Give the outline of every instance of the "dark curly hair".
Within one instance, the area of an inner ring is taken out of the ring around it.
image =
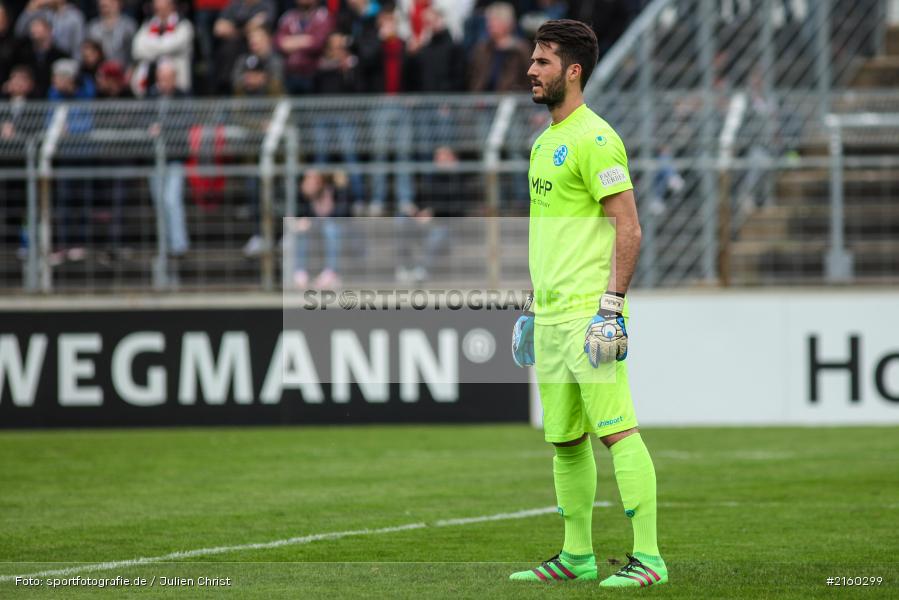
[[[557,43],[556,51],[561,60],[563,69],[567,69],[572,64],[579,64],[583,72],[580,81],[581,89],[583,90],[598,60],[598,44],[596,36],[591,27],[580,21],[569,19],[549,20],[538,28],[535,38],[535,43],[548,47],[550,43]]]

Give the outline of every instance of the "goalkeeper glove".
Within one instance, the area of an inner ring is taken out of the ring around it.
[[[533,295],[530,295],[527,299],[523,308],[524,312],[518,319],[513,329],[512,348],[513,359],[518,367],[532,366],[535,364],[534,347],[534,313],[529,310],[533,302]]]
[[[623,294],[606,292],[601,298],[599,310],[586,329],[584,349],[592,366],[596,369],[600,363],[610,363],[616,361],[622,361],[627,357],[628,337],[622,312],[624,304]]]

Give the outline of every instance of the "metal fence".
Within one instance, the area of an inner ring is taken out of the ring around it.
[[[17,251],[4,254],[3,279],[6,287],[24,286],[28,291],[227,288],[278,287],[281,251],[279,218],[301,214],[310,207],[299,199],[307,173],[323,170],[340,194],[339,216],[405,214],[411,206],[435,207],[442,216],[525,213],[528,205],[526,178],[504,175],[510,156],[519,172],[526,169],[527,148],[516,141],[512,151],[508,136],[517,99],[494,96],[459,95],[446,97],[350,97],[248,101],[239,99],[148,101],[116,103],[30,103],[0,116],[7,133],[0,140],[6,246]]]
[[[827,129],[824,121],[830,113],[849,113],[879,106],[895,111],[895,92],[847,91],[853,86],[878,87],[880,79],[863,68],[871,58],[884,52],[887,30],[884,0],[653,0],[597,68],[585,94],[628,143],[647,240],[635,280],[639,286],[678,285],[685,282],[730,283],[804,283],[825,278],[819,261],[801,270],[782,256],[789,240],[773,237],[803,235],[803,229],[784,225],[792,216],[782,205],[804,200],[789,198],[788,182],[798,177],[815,178],[826,186]],[[890,273],[894,265],[885,256],[876,267],[882,276]]]

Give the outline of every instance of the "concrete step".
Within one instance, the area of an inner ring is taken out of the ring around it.
[[[765,240],[772,241],[785,239],[788,237],[789,221],[794,213],[792,207],[778,206],[766,206],[760,208],[750,215],[738,232],[738,239],[745,240]]]
[[[733,282],[743,284],[759,284],[780,281],[786,283],[801,283],[802,279],[820,279],[825,274],[828,243],[824,240],[808,241],[783,241],[778,243],[756,242],[736,242],[732,244],[730,262]],[[847,248],[853,256],[855,276],[883,282],[884,277],[899,277],[899,240],[881,240],[877,241],[859,241],[848,243]]]
[[[889,56],[899,56],[899,25],[891,25],[885,33],[885,54]]]
[[[899,86],[899,56],[894,56],[880,56],[869,59],[859,70],[851,82],[850,87],[857,88],[886,88]]]
[[[829,202],[830,192],[830,171],[825,169],[799,169],[782,173],[778,179],[776,190],[776,195],[779,205],[801,205]],[[843,172],[844,192],[847,203],[860,204],[881,202],[883,198],[899,198],[899,169],[853,169]]]

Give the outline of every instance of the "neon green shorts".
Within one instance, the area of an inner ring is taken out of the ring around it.
[[[592,367],[583,349],[585,334],[590,318],[580,318],[553,325],[535,324],[535,366],[543,412],[543,424],[546,441],[559,443],[577,439],[585,433],[594,433],[600,437],[636,427],[637,423],[628,383],[626,361],[602,364],[597,368]]]

